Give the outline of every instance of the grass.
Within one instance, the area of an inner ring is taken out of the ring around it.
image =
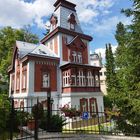
[[[103,123],[99,125],[101,126],[97,125],[88,126],[77,128],[72,128],[74,129],[70,128],[66,129],[68,128],[64,128],[62,132],[65,133],[82,133],[95,134],[99,134],[99,128],[100,126],[100,131],[104,131],[109,132],[111,131],[111,127],[115,124],[113,123],[107,122],[109,123]]]
[[[6,131],[0,134],[0,140],[6,140],[10,138],[10,132]],[[13,135],[13,136],[17,136],[19,134],[14,132]]]

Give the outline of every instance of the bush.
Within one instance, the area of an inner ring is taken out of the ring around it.
[[[62,132],[62,129],[65,124],[66,126],[66,121],[62,116],[56,115],[52,115],[50,118],[49,125],[50,123],[49,127],[49,131],[54,132]],[[43,119],[41,119],[40,126],[39,127],[45,130],[48,130],[47,122],[48,120],[47,121],[48,117],[47,119],[47,113],[44,113]]]
[[[32,107],[32,113],[34,118],[37,119],[41,119],[43,115],[44,111],[43,109],[43,105],[40,103],[36,104]]]

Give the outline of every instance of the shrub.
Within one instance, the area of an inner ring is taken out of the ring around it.
[[[49,126],[49,131],[54,132],[62,132],[62,129],[65,124],[66,126],[66,120],[61,116],[57,115],[53,115],[50,117]],[[48,113],[44,113],[44,115],[42,119],[41,118],[40,126],[39,127],[45,130],[48,130],[47,121],[48,121],[47,114]]]
[[[35,104],[32,108],[32,114],[35,119],[41,119],[43,116],[44,110],[43,109],[43,105],[40,103]]]

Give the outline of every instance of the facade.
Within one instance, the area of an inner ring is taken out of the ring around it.
[[[106,85],[106,69],[104,65],[102,63],[102,58],[100,53],[99,55],[96,53],[92,53],[94,54],[90,54],[90,57],[91,65],[96,66],[97,66],[101,67],[100,74],[100,84],[101,90],[105,96],[107,94]]]
[[[16,41],[15,47],[13,55],[12,63],[9,69],[10,81],[9,96],[13,96],[15,100],[14,106],[25,106],[30,105],[35,103],[35,99],[39,97],[39,101],[46,105],[47,101],[47,95],[50,93],[53,100],[52,109],[56,109],[67,104],[70,106],[80,106],[82,111],[90,111],[94,112],[98,111],[100,112],[104,110],[103,101],[103,95],[100,89],[100,78],[99,73],[100,67],[90,65],[89,43],[92,39],[92,37],[84,34],[80,26],[77,14],[75,9],[76,5],[70,2],[63,0],[57,0],[54,5],[55,9],[50,19],[50,30],[48,34],[42,39],[40,44],[36,45],[25,42]]]

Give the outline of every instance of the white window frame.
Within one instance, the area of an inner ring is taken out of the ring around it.
[[[22,81],[23,83],[22,84],[22,88],[25,89],[26,87],[26,77],[27,73],[28,72],[24,71],[22,73],[22,79],[23,77]]]
[[[91,72],[92,71],[88,71],[87,77],[88,81],[88,86],[94,86],[94,78]]]
[[[78,62],[81,63],[82,63],[82,56],[81,52],[78,52]]]
[[[77,60],[77,56],[75,51],[72,52],[73,62],[75,62],[76,64]]]
[[[19,73],[16,79],[16,90],[20,90],[20,76]]]
[[[63,87],[71,86],[70,85],[69,81],[70,75],[68,71],[64,71],[66,72],[63,72]]]
[[[78,75],[79,85],[80,86],[85,86],[86,80],[85,82],[85,77],[82,70],[80,70]]]
[[[50,86],[50,74],[46,72],[43,72],[42,77],[42,87],[45,88],[49,88]],[[46,77],[45,78],[45,76],[46,76]]]

